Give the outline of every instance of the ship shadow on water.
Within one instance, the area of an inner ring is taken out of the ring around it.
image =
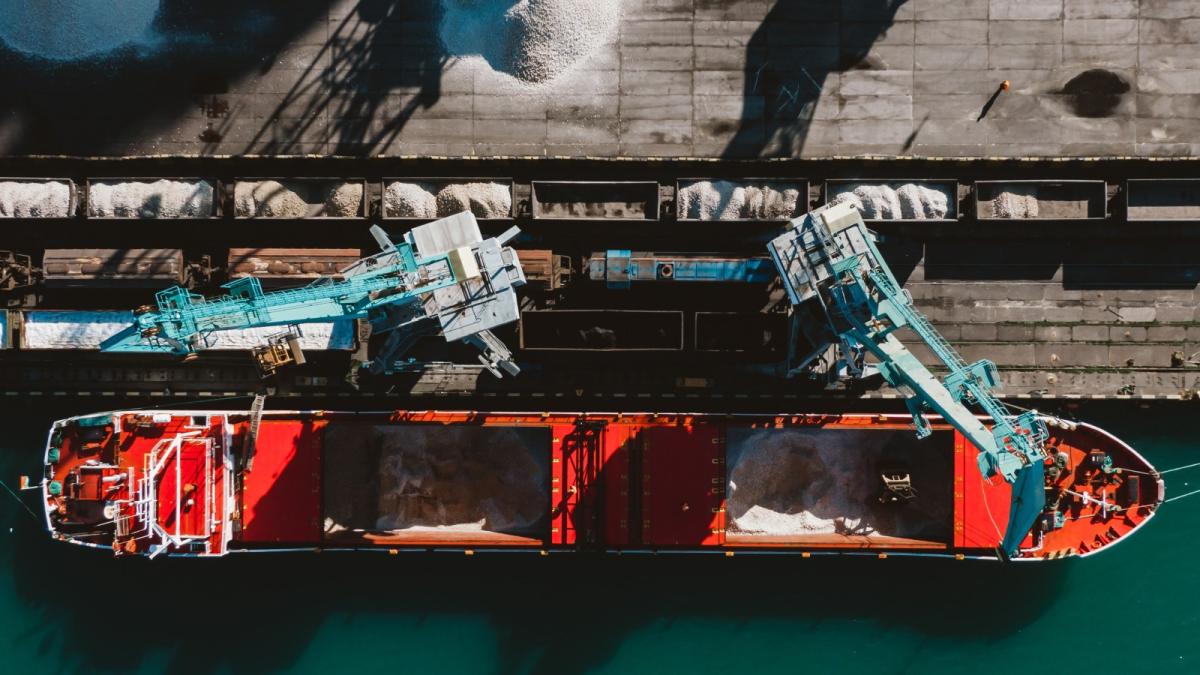
[[[66,670],[135,670],[151,652],[168,654],[166,673],[226,671],[253,673],[294,667],[327,622],[368,623],[379,618],[421,622],[434,618],[482,620],[494,631],[498,672],[579,672],[606,664],[639,631],[664,629],[679,621],[725,622],[731,640],[758,621],[785,622],[799,641],[829,622],[875,623],[879,631],[908,631],[929,639],[986,643],[1004,638],[1033,622],[1054,602],[1072,564],[1015,564],[899,559],[808,559],[781,556],[687,557],[677,555],[588,557],[481,554],[471,557],[449,554],[236,554],[223,560],[113,559],[106,553],[51,542],[26,520],[11,552],[12,575],[21,598],[38,617],[17,640],[38,642],[43,656],[53,650],[67,655]],[[398,664],[422,647],[398,633],[393,642],[372,647]],[[965,620],[970,607],[987,607],[986,621]]]
[[[394,640],[372,646],[371,658],[395,664],[413,662],[430,636],[419,627],[432,619],[486,624],[495,640],[478,647],[450,636],[447,642],[463,649],[484,648],[499,672],[576,673],[607,664],[639,632],[669,629],[677,622],[723,622],[729,640],[761,620],[788,627],[797,640],[820,640],[830,623],[874,624],[880,632],[907,631],[935,641],[990,643],[1030,625],[1055,602],[1073,563],[1019,564],[904,558],[803,559],[796,556],[685,556],[676,554],[608,556],[489,554],[282,553],[235,554],[223,559],[113,559],[109,553],[54,542],[10,500],[0,505],[0,524],[13,527],[10,550],[0,553],[0,564],[9,566],[19,602],[27,605],[18,642],[37,644],[42,659],[58,653],[65,671],[132,670],[166,654],[166,673],[227,671],[253,673],[294,668],[330,624],[418,626],[411,636],[398,629]],[[0,416],[4,429],[16,429],[0,462],[5,478],[36,470],[44,431],[52,419],[96,409],[84,402],[47,409],[19,405]],[[965,619],[978,607],[987,607],[986,620]],[[338,659],[351,663],[355,655],[339,645]]]

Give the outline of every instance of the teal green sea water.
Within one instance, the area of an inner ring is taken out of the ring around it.
[[[122,560],[48,541],[37,522],[7,495],[0,504],[0,647],[4,673],[97,672],[178,673],[196,672],[631,673],[1200,673],[1200,582],[1195,571],[1200,551],[1200,497],[1168,504],[1144,530],[1115,548],[1090,559],[1050,564],[1011,564],[899,560],[818,561],[793,558],[538,558],[512,554],[472,557],[313,555],[257,555],[214,560]],[[1193,405],[1147,410],[1103,408],[1081,414],[1132,443],[1161,469],[1200,460]],[[17,474],[35,472],[48,420],[77,411],[10,403],[0,413],[0,478],[14,487]],[[1179,494],[1200,486],[1200,470],[1169,475],[1168,493]]]

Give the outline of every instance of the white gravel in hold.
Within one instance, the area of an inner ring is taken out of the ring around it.
[[[477,218],[507,218],[511,216],[512,206],[511,190],[509,184],[493,182],[450,183],[440,188],[428,183],[394,181],[385,188],[384,201],[385,214],[390,217],[432,218],[449,216],[468,210]]]
[[[308,203],[298,194],[277,181],[268,180],[264,181],[238,181],[235,186],[235,209],[237,217],[292,218],[301,218],[307,216],[310,210]]]
[[[906,184],[899,187],[896,191],[897,196],[900,200],[902,216],[906,219],[944,219],[947,215],[949,203],[948,197],[944,192],[921,185],[913,184]]]
[[[781,190],[768,184],[755,185],[726,181],[700,181],[681,188],[678,195],[679,213],[687,219],[702,220],[725,220],[748,219],[778,220],[794,217],[801,194],[797,188],[785,188]]]
[[[324,216],[329,217],[354,217],[360,214],[363,195],[363,184],[356,182],[348,182],[340,185],[331,191],[326,199]]]
[[[1036,194],[1029,192],[1023,193],[1008,191],[1004,191],[991,201],[993,217],[1002,218],[1039,218],[1039,204]]]
[[[907,183],[896,187],[886,184],[852,184],[846,186],[833,197],[834,202],[849,202],[857,208],[865,219],[894,220],[936,220],[945,219],[951,208],[951,196],[944,188],[917,183]]]
[[[55,181],[0,181],[0,217],[44,218],[66,217],[70,216],[70,187],[67,182]]]
[[[49,60],[74,60],[110,51],[127,44],[145,41],[151,38],[152,24],[159,10],[160,0],[0,0],[0,40],[10,48]]]
[[[512,203],[510,188],[505,184],[490,182],[477,182],[473,183],[450,184],[441,189],[436,196],[437,212],[439,217],[445,217],[469,210],[478,218],[502,218],[511,216]]]
[[[550,81],[569,70],[598,48],[614,38],[621,16],[621,0],[508,0],[442,0],[443,14],[440,29],[441,40],[450,54],[469,57],[477,54],[495,71],[508,75],[524,83],[538,84]]]
[[[142,218],[205,218],[214,215],[213,185],[207,181],[184,181],[164,179],[152,182],[92,182],[88,192],[88,213],[90,217]]]
[[[886,434],[843,432],[766,431],[749,433],[742,440],[731,436],[730,443],[739,447],[740,455],[730,468],[727,490],[730,533],[786,536],[851,533],[870,536],[879,534],[870,522],[866,501],[876,494],[878,477],[873,467],[865,466],[872,453],[863,451],[868,444],[876,447],[886,439]]]
[[[97,350],[103,341],[133,324],[133,313],[122,311],[75,311],[39,310],[26,312],[24,316],[24,336],[22,346],[27,349],[40,349],[57,350],[70,349]],[[301,325],[303,336],[299,342],[304,350],[349,350],[353,348],[354,326],[352,320]],[[206,349],[225,350],[246,350],[265,343],[268,337],[282,331],[279,326],[217,332],[212,334],[212,342]]]
[[[384,531],[413,530],[487,531],[506,532],[528,531],[544,519],[547,487],[545,468],[530,453],[527,436],[516,430],[463,430],[444,428],[399,427],[382,431],[380,442],[378,473],[379,491],[375,529]]]
[[[437,209],[436,196],[429,185],[421,183],[414,183],[397,181],[391,183],[386,187],[384,195],[384,214],[390,217],[433,218],[437,217]]]

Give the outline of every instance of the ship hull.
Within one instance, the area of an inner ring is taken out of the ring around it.
[[[1038,560],[1091,555],[1124,539],[1152,518],[1163,498],[1163,483],[1147,460],[1111,434],[1090,425],[1052,420],[1045,486],[1048,508],[1014,557],[999,553],[1013,500],[1011,487],[980,475],[973,446],[936,418],[931,438],[916,440],[908,415],[742,415],[614,413],[490,413],[459,411],[268,411],[256,426],[245,411],[194,410],[153,413],[123,411],[56,421],[48,438],[43,486],[47,528],[56,539],[128,555],[221,556],[232,553],[345,550],[393,553],[424,552],[636,553],[897,556]]]

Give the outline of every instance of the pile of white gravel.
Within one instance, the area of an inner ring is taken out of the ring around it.
[[[159,10],[160,0],[0,0],[0,41],[12,49],[50,60],[75,60],[110,51],[127,44],[151,40],[152,24]]]
[[[887,184],[851,184],[844,187],[832,198],[834,202],[850,202],[859,210],[864,219],[897,220],[943,220],[951,210],[953,199],[947,190],[941,187],[918,183],[906,183],[897,187]]]
[[[363,195],[363,184],[358,182],[346,182],[331,190],[325,201],[324,217],[355,217],[360,215]]]
[[[431,185],[423,183],[397,182],[390,183],[386,188],[384,195],[384,212],[387,217],[437,218],[437,201]]]
[[[139,218],[206,218],[214,215],[214,187],[207,181],[187,181],[163,179],[151,182],[128,181],[91,182],[88,193],[88,217]]]
[[[878,475],[867,462],[874,459],[872,451],[886,438],[886,434],[855,433],[850,431],[828,432],[800,430],[749,431],[733,433],[728,442],[740,452],[729,470],[727,490],[729,533],[784,536],[844,534],[879,535],[866,503],[877,491]]]
[[[697,220],[730,220],[745,219],[768,220],[784,220],[794,217],[800,200],[800,191],[796,188],[780,188],[767,184],[747,184],[728,181],[699,181],[680,188],[678,196],[678,212],[682,218]]]
[[[1039,204],[1035,191],[1022,192],[1004,191],[991,200],[992,216],[999,218],[1039,218]]]
[[[63,181],[0,181],[0,218],[55,218],[68,217],[70,213],[70,185]]]
[[[621,16],[621,0],[518,0],[442,0],[443,14],[439,35],[447,51],[456,56],[480,56],[494,69],[527,83],[542,83],[553,79],[571,68],[615,35]]]
[[[361,182],[351,181],[329,183],[322,181],[297,181],[285,184],[275,180],[237,181],[234,190],[234,203],[236,216],[242,218],[282,218],[289,219],[311,217],[356,217],[362,214],[363,186]]]
[[[478,218],[485,219],[506,218],[512,215],[512,197],[509,184],[494,182],[449,183],[441,186],[429,183],[395,181],[388,184],[384,193],[384,212],[387,217],[435,218],[445,217],[469,210]]]
[[[258,182],[238,181],[235,186],[235,212],[238,217],[282,218],[302,218],[308,215],[310,209],[308,203],[296,192],[275,180],[257,181]]]

